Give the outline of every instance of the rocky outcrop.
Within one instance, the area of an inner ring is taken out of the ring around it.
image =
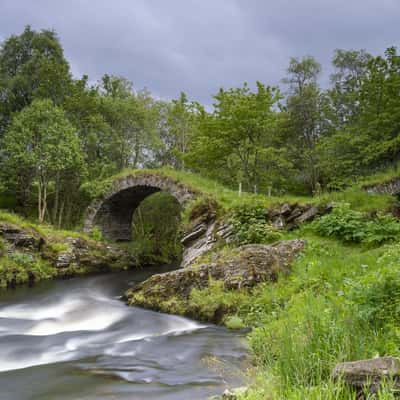
[[[323,205],[300,204],[296,203],[292,204],[288,203],[283,203],[266,210],[266,218],[271,222],[273,226],[279,229],[286,229],[290,230],[299,227],[302,223],[310,222],[316,218],[330,212],[333,208],[333,204]]]
[[[45,243],[45,239],[39,233],[32,229],[24,229],[20,227],[10,223],[0,222],[0,237],[2,238],[11,245],[11,248],[26,249],[34,251],[40,251]]]
[[[183,235],[181,242],[183,246],[183,255],[181,265],[182,268],[189,266],[202,255],[213,248],[218,243],[230,243],[233,239],[233,228],[231,224],[217,219],[218,209],[218,205],[215,201],[208,199],[193,208],[189,217],[189,223]]]
[[[118,247],[111,246],[79,237],[54,237],[50,236],[46,237],[32,228],[20,226],[6,222],[0,222],[0,238],[7,244],[6,249],[7,253],[21,252],[34,259],[43,259],[55,268],[57,276],[71,276],[76,274],[100,272],[118,269],[124,269],[137,264],[136,260],[126,251]]]
[[[342,379],[347,384],[360,392],[367,390],[371,393],[376,393],[384,380],[388,383],[393,383],[396,389],[400,389],[400,360],[393,357],[380,357],[378,358],[350,362],[338,363],[334,369],[333,374],[334,379]]]
[[[187,267],[202,255],[213,248],[217,242],[226,244],[232,242],[234,237],[233,227],[231,224],[213,219],[214,220],[200,222],[196,225],[186,232],[181,242],[184,248],[181,267]]]
[[[263,281],[276,281],[280,273],[287,274],[290,270],[290,266],[295,257],[304,249],[305,240],[292,240],[279,242],[271,245],[250,245],[242,246],[230,251],[230,253],[222,252],[216,254],[212,262],[188,267],[174,271],[155,275],[127,291],[126,296],[127,302],[131,305],[136,305],[166,312],[170,312],[168,304],[171,298],[187,301],[193,289],[204,289],[209,286],[210,280],[222,282],[225,291],[253,287]],[[184,315],[191,312],[183,310]]]
[[[83,270],[88,273],[114,270],[119,269],[125,269],[137,265],[135,258],[128,252],[120,248],[78,238],[67,237],[63,243],[67,249],[57,252],[51,251],[51,247],[44,252],[43,257],[51,260],[53,264],[58,270],[60,275],[64,275],[75,274],[78,270]]]
[[[215,205],[205,205],[197,214],[188,227],[185,232],[181,242],[184,248],[181,267],[187,267],[194,263],[200,256],[214,248],[216,244],[227,244],[235,242],[235,234],[233,225],[227,221],[218,220],[216,215]],[[280,229],[291,230],[296,228],[305,223],[310,222],[318,217],[328,213],[333,209],[333,205],[317,205],[290,203],[276,204],[270,208],[265,210],[265,217],[275,228]]]
[[[400,195],[400,177],[396,177],[387,181],[379,183],[367,185],[363,185],[362,189],[369,193],[386,194],[394,196],[396,196]]]
[[[248,388],[244,386],[240,387],[231,389],[226,389],[222,395],[220,396],[216,395],[209,398],[208,400],[238,400],[248,392]]]

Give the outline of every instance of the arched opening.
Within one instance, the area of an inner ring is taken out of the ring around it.
[[[119,191],[103,201],[94,218],[93,225],[99,227],[105,239],[117,242],[128,242],[132,240],[132,220],[134,212],[142,201],[149,196],[161,190],[159,188],[151,186],[134,186]]]
[[[182,255],[182,247],[180,241],[179,229],[181,210],[181,205],[176,196],[167,191],[154,186],[143,186],[139,185],[120,190],[102,201],[93,219],[93,226],[98,228],[105,239],[119,243],[134,253],[140,264],[161,263],[165,264],[179,262]]]
[[[171,264],[180,263],[182,256],[181,234],[180,229],[181,206],[175,197],[167,192],[160,191],[145,198],[134,211],[132,219],[132,242],[129,244],[131,249],[137,256],[143,264],[150,263]]]

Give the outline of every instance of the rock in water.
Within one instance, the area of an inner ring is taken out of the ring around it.
[[[347,384],[358,390],[361,390],[367,388],[371,393],[375,393],[379,388],[383,380],[386,380],[394,383],[396,389],[400,389],[400,360],[393,357],[381,357],[377,358],[350,362],[345,362],[337,364],[333,371],[333,375],[334,379],[342,379]]]
[[[306,242],[302,240],[280,241],[271,245],[245,245],[232,250],[228,256],[225,252],[217,253],[213,262],[191,266],[174,271],[155,275],[127,291],[126,297],[129,304],[171,313],[170,304],[171,299],[177,299],[185,302],[193,289],[204,289],[209,286],[210,280],[222,282],[224,289],[229,290],[253,287],[263,281],[276,281],[280,273],[287,274],[290,270],[290,265],[294,259],[304,248]],[[183,314],[191,315],[183,310]]]

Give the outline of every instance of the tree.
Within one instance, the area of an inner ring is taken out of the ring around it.
[[[281,96],[277,89],[266,86],[259,82],[254,93],[245,83],[244,87],[225,90],[221,89],[215,97],[214,110],[212,114],[204,116],[200,125],[200,134],[194,139],[193,150],[188,154],[187,161],[199,171],[232,186],[242,182],[245,189],[251,191],[270,186],[279,178],[285,176],[284,170],[289,168],[289,163],[286,162],[284,154],[286,150],[282,143],[277,127],[278,116],[273,108]]]
[[[104,106],[102,95],[96,87],[88,86],[88,77],[85,76],[80,79],[73,82],[69,95],[66,98],[63,107],[69,120],[77,130],[82,146],[88,171],[88,175],[89,179],[101,179],[109,176],[117,172],[116,162],[113,156],[114,133],[110,123],[106,120],[106,116],[103,110]]]
[[[290,143],[291,153],[291,157],[304,182],[311,192],[315,191],[318,185],[319,176],[318,165],[317,143],[324,131],[324,122],[322,117],[325,100],[321,92],[317,83],[317,79],[321,69],[320,65],[313,57],[305,57],[301,59],[292,58],[287,71],[289,75],[283,81],[289,85],[289,94],[285,108],[286,118],[283,128],[286,132],[287,138],[287,142]]]
[[[373,57],[362,51],[357,52],[353,51],[337,53],[342,67],[341,72],[333,90],[330,91],[330,96],[336,103],[334,109],[339,121],[335,127],[335,133],[324,139],[321,144],[322,157],[320,164],[330,184],[336,186],[346,184],[359,176],[364,175],[397,163],[400,159],[400,101],[398,95],[400,91],[400,59],[395,48],[389,48],[386,52],[384,57]]]
[[[357,121],[356,128],[365,138],[365,142],[369,145],[363,148],[364,159],[365,165],[371,168],[379,168],[397,163],[400,159],[400,58],[395,47],[391,47],[386,50],[384,57],[379,56],[370,61],[367,73],[363,80],[360,91],[360,114]]]
[[[170,154],[172,161],[172,166],[177,169],[184,170],[185,168],[185,157],[190,148],[190,145],[195,135],[197,119],[198,115],[203,113],[204,111],[200,104],[195,102],[190,102],[184,92],[181,92],[180,96],[177,100],[172,100],[171,105],[168,110],[168,118],[167,116],[169,147]]]
[[[68,63],[64,57],[63,50],[54,31],[44,30],[36,32],[28,25],[20,36],[13,35],[4,41],[0,49],[0,137],[4,133],[13,113],[20,111],[27,106],[36,98],[49,98],[56,104],[61,105],[68,91],[71,80]]]
[[[142,165],[151,148],[156,140],[156,124],[154,100],[148,91],[144,90],[137,92],[134,91],[131,84],[123,78],[114,77],[110,77],[106,75],[103,79],[99,89],[102,94],[101,101],[101,113],[107,123],[111,128],[111,136],[107,139],[108,146],[109,158],[114,161],[116,170],[121,170],[128,167],[136,168]]]
[[[348,50],[336,49],[332,61],[334,68],[334,72],[330,77],[333,87],[328,92],[328,94],[332,108],[331,117],[333,128],[337,130],[343,129],[353,123],[359,114],[360,104],[360,93],[362,84],[368,72],[368,67],[373,58],[371,55],[364,50]]]
[[[3,165],[15,182],[19,175],[28,176],[27,182],[30,186],[37,184],[37,205],[39,222],[44,222],[48,209],[48,200],[51,189],[53,197],[53,217],[59,216],[60,210],[60,193],[63,187],[69,184],[69,179],[64,179],[71,176],[78,177],[83,171],[83,158],[77,133],[71,124],[65,117],[63,110],[57,107],[49,100],[36,100],[15,116],[5,134],[3,144],[3,150],[4,156]]]

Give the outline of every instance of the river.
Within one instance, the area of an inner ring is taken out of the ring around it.
[[[181,317],[158,313],[134,307],[128,307],[118,298],[131,283],[140,281],[160,269],[145,269],[134,271],[42,283],[33,288],[24,288],[3,292],[0,296],[0,400],[189,400],[206,399],[209,395],[221,393],[227,384],[240,385],[247,351],[243,335],[213,325],[200,323]]]

